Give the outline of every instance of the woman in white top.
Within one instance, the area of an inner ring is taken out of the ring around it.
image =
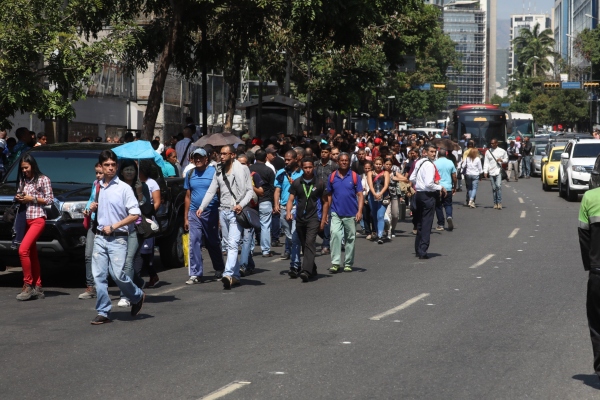
[[[480,177],[483,172],[479,152],[476,148],[472,148],[462,162],[462,170],[465,177],[466,185],[468,193],[468,206],[472,208],[476,208],[475,203],[476,194]]]

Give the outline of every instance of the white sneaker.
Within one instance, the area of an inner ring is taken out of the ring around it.
[[[118,303],[117,306],[120,307],[130,307],[131,305],[128,299],[122,298],[121,298]]]
[[[200,282],[197,276],[190,276],[190,277],[185,283],[189,285],[191,285],[195,284],[200,283]]]

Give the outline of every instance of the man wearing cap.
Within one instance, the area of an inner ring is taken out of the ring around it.
[[[203,268],[202,245],[207,249],[217,278],[220,279],[224,270],[224,263],[221,252],[218,229],[219,223],[218,199],[216,193],[199,217],[197,212],[217,170],[209,162],[208,153],[200,147],[192,153],[192,161],[196,168],[189,171],[184,178],[184,186],[186,193],[184,204],[184,229],[189,232],[189,278],[186,284],[192,285],[200,282],[204,272]]]
[[[266,165],[273,167],[274,173],[278,173],[282,169],[285,167],[285,161],[277,154],[277,150],[270,144],[265,150],[267,154],[267,161]]]

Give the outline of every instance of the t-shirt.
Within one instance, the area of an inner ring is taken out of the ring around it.
[[[184,188],[191,191],[190,206],[190,211],[196,211],[200,207],[205,195],[213,180],[216,170],[215,168],[210,165],[203,171],[199,171],[196,169],[187,174],[184,180]],[[218,197],[216,193],[205,210],[216,210],[219,205]]]
[[[258,173],[252,172],[251,170],[251,175],[252,183],[254,188],[260,188],[264,186],[264,182]],[[258,194],[257,196],[255,192],[253,192],[253,198],[250,202],[250,206],[254,208],[258,207]]]
[[[295,180],[290,187],[290,194],[294,195],[296,202],[296,220],[305,221],[312,218],[318,218],[318,200],[322,198],[325,193],[325,184],[320,179],[319,181],[314,177],[308,184],[304,179],[300,178]]]
[[[358,201],[356,195],[364,190],[362,187],[361,176],[350,170],[341,178],[339,171],[336,171],[332,185],[330,176],[327,181],[327,192],[331,194],[332,196],[331,212],[335,212],[339,217],[354,217],[358,212]],[[353,173],[356,177],[356,186],[354,183]]]
[[[160,188],[157,182],[154,180],[150,178],[148,178],[145,183],[147,185],[150,195],[150,200],[149,198],[150,204],[154,204],[154,201],[152,195],[155,191],[160,191]]]
[[[450,191],[452,190],[452,174],[457,172],[456,168],[453,162],[447,158],[443,157],[435,161],[434,163],[437,168],[439,174],[441,178],[439,184],[447,190]]]
[[[277,156],[272,160],[270,162],[274,167],[277,172],[278,172],[282,169],[285,168],[285,160],[282,158],[278,156]]]
[[[165,172],[165,177],[173,177],[177,175],[175,167],[170,163],[168,162],[164,162],[164,169],[166,173]]]
[[[250,166],[250,172],[256,172],[262,179],[263,183],[261,187],[263,188],[264,192],[263,196],[259,196],[259,203],[265,202],[267,201],[273,203],[275,174],[272,169],[268,167],[265,163],[258,162]]]
[[[284,169],[278,171],[275,180],[275,188],[280,188],[280,205],[284,207],[286,206],[289,195],[289,190],[292,183],[303,175],[303,171],[301,169],[293,172],[288,176],[287,171]]]

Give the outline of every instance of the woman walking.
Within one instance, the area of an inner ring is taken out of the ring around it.
[[[370,206],[374,224],[377,228],[377,244],[383,244],[383,239],[385,223],[385,214],[387,206],[384,202],[389,203],[389,194],[388,189],[390,181],[390,174],[383,169],[383,159],[380,157],[376,157],[374,161],[374,171],[373,171],[367,175],[369,188],[370,192],[369,197]]]
[[[364,168],[364,172],[361,176],[361,185],[362,183],[364,201],[365,203],[363,207],[363,217],[362,219],[367,240],[371,240],[375,237],[374,232],[376,232],[376,228],[373,222],[371,211],[369,204],[369,194],[368,175],[371,173],[373,166],[371,161],[365,161],[363,166]]]
[[[16,196],[16,201],[20,202],[20,207],[26,207],[26,228],[18,252],[23,272],[24,284],[21,293],[17,296],[17,300],[23,301],[37,298],[42,300],[45,296],[42,287],[40,267],[37,249],[37,241],[44,229],[46,217],[44,206],[53,202],[53,193],[50,179],[41,173],[37,163],[33,156],[26,154],[20,161],[20,168],[19,191]]]
[[[463,161],[462,170],[464,173],[468,196],[468,201],[467,205],[472,208],[476,208],[475,202],[479,179],[483,171],[479,155],[479,151],[475,148],[471,148],[467,156]]]
[[[392,159],[386,158],[384,166],[385,170],[390,174],[390,182],[389,186],[390,198],[390,203],[388,207],[388,214],[390,214],[390,229],[388,235],[389,239],[395,237],[395,232],[398,221],[399,220],[401,203],[401,193],[400,182],[408,183],[410,181],[400,173],[400,168],[394,165]]]

